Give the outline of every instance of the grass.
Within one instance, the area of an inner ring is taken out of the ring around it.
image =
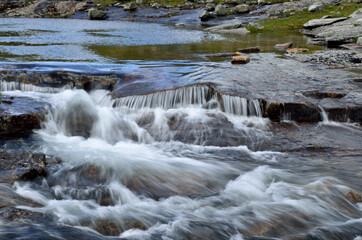
[[[333,17],[344,17],[348,16],[361,7],[361,5],[356,3],[348,3],[335,6],[325,6],[325,10],[318,12],[314,12],[310,13],[307,9],[299,12],[291,11],[284,13],[280,16],[276,18],[272,18],[259,21],[258,23],[264,26],[264,29],[259,29],[252,27],[247,27],[248,30],[252,32],[263,32],[292,31],[297,31],[302,28],[305,23],[312,19],[318,19],[326,15],[329,15]]]

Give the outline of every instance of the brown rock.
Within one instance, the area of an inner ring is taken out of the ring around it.
[[[119,223],[106,220],[102,220],[98,222],[96,227],[95,230],[104,235],[111,236],[119,236],[121,233],[130,229],[135,229],[146,230],[147,228],[144,224],[139,221],[135,220],[127,220],[122,224]]]
[[[254,46],[256,47],[252,47],[241,49],[239,49],[238,52],[245,53],[255,53],[260,52],[260,47],[258,46]]]
[[[231,63],[234,64],[246,64],[250,62],[250,57],[248,56],[234,56],[232,59]]]
[[[290,54],[297,54],[309,52],[309,49],[303,48],[290,48],[292,49],[287,49],[286,52]]]
[[[293,45],[293,43],[291,42],[287,42],[289,43],[277,44],[273,47],[280,50],[285,50],[292,47]]]
[[[362,202],[362,198],[358,193],[351,191],[347,193],[347,196],[348,200],[352,202],[353,203],[360,203]]]
[[[238,56],[241,54],[238,52],[234,52],[236,53],[226,53],[212,54],[204,55],[207,57],[211,57],[209,58],[216,57],[227,57],[234,56]]]
[[[40,121],[42,117],[38,114],[34,113],[28,113],[30,114],[10,115],[6,115],[0,116],[0,136],[21,136],[26,135],[32,131],[32,130],[41,128],[40,127]]]

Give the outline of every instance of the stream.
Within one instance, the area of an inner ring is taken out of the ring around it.
[[[24,99],[22,107],[30,109],[34,104],[26,99],[45,104],[46,112],[41,128],[24,138],[0,139],[1,149],[28,150],[61,159],[61,163],[49,165],[47,176],[30,181],[17,181],[7,189],[32,202],[28,205],[18,205],[16,208],[33,213],[30,217],[11,222],[0,219],[0,239],[137,239],[154,240],[158,239],[273,240],[278,239],[299,240],[362,240],[362,203],[352,202],[346,197],[350,191],[362,192],[362,148],[362,127],[356,123],[339,123],[326,120],[327,113],[323,112],[324,121],[317,123],[298,123],[287,120],[277,123],[262,117],[262,103],[256,99],[250,101],[233,95],[243,87],[235,84],[237,77],[249,79],[248,90],[257,95],[270,96],[269,90],[274,88],[266,83],[263,92],[254,93],[264,78],[282,79],[295,86],[306,85],[297,79],[308,78],[351,78],[359,75],[351,71],[311,68],[306,72],[303,64],[280,58],[281,54],[272,47],[277,43],[291,41],[297,46],[306,47],[306,38],[297,34],[253,34],[245,36],[231,36],[208,33],[199,29],[176,28],[171,25],[120,21],[104,21],[45,19],[0,19],[0,51],[1,67],[41,72],[56,71],[70,71],[76,73],[115,73],[129,74],[130,80],[118,83],[117,87],[123,98],[114,99],[111,90],[43,87],[2,82],[1,88],[3,100],[12,97]],[[239,68],[229,64],[229,59],[208,59],[205,54],[234,51],[238,48],[261,45],[264,51],[252,57],[256,61]],[[205,82],[215,84],[222,93],[222,106],[207,85],[196,85]],[[290,85],[286,85],[280,92],[273,93],[283,98]],[[192,85],[172,91],[158,91],[188,85]],[[295,77],[296,83],[288,80],[291,76]],[[293,75],[285,74],[294,68]]]

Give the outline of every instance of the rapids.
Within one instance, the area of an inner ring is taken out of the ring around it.
[[[38,203],[39,207],[19,206],[17,207],[46,215],[49,222],[27,223],[22,226],[0,223],[0,239],[8,239],[26,235],[31,239],[67,239],[76,236],[86,239],[109,239],[111,235],[126,239],[326,239],[358,239],[362,228],[362,205],[349,202],[345,196],[350,189],[345,182],[335,177],[302,173],[295,169],[287,169],[281,164],[287,157],[291,162],[294,157],[287,153],[268,151],[266,147],[271,141],[270,122],[258,116],[258,102],[224,96],[225,112],[217,104],[212,108],[205,108],[205,103],[214,102],[213,98],[193,98],[196,88],[186,88],[173,94],[178,97],[177,105],[171,93],[163,92],[159,98],[152,96],[147,98],[112,100],[108,91],[98,90],[88,93],[83,90],[66,90],[53,94],[17,92],[4,92],[24,96],[40,98],[49,103],[49,109],[41,129],[34,133],[34,149],[62,159],[64,163],[53,166],[47,178],[30,183],[16,182],[14,188],[17,194]],[[201,88],[207,97],[208,89]],[[159,104],[147,104],[157,100]],[[241,110],[233,113],[232,108]]]

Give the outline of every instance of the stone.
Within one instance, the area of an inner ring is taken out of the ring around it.
[[[362,37],[358,37],[357,42],[356,43],[361,46],[362,46]]]
[[[293,45],[293,43],[292,42],[288,42],[288,43],[277,44],[273,47],[280,50],[285,50],[292,47]]]
[[[0,182],[5,183],[12,183],[19,180],[32,180],[38,177],[46,177],[46,158],[44,154],[36,153],[23,152],[19,152],[7,150],[0,150]]]
[[[251,22],[247,25],[250,27],[258,29],[264,29],[264,26],[256,22]]]
[[[286,52],[289,54],[296,54],[305,53],[309,52],[309,49],[303,48],[289,48],[291,49],[287,49]]]
[[[41,114],[35,113],[25,113],[23,114],[16,115],[10,114],[8,114],[0,116],[0,136],[5,137],[21,137],[29,135],[32,131],[32,130],[39,129],[40,127],[40,122],[43,117]]]
[[[346,17],[341,17],[339,18],[331,18],[317,19],[313,19],[304,24],[304,28],[314,28],[322,26],[330,25],[337,22],[343,21],[347,19]]]
[[[207,3],[205,8],[207,12],[208,11],[214,11],[215,9],[215,7],[216,5],[212,3]]]
[[[246,64],[250,62],[250,57],[248,56],[234,56],[232,59],[231,63],[234,64]]]
[[[199,16],[199,17],[201,21],[206,21],[210,19],[215,17],[215,15],[211,12],[206,11]]]
[[[225,5],[219,4],[215,7],[215,12],[217,16],[226,16],[228,12],[228,11]]]
[[[156,9],[162,8],[162,5],[158,3],[154,3],[150,6],[153,8],[157,8]]]
[[[211,54],[206,55],[204,56],[212,58],[215,57],[224,57],[237,56],[241,54],[238,52],[234,52],[236,53],[227,53]]]
[[[138,8],[137,4],[135,2],[131,2],[124,5],[124,10],[127,11],[136,11]]]
[[[362,197],[357,193],[353,191],[351,191],[347,193],[347,197],[350,202],[351,200],[351,202],[356,204],[357,203],[362,203]]]
[[[242,0],[225,0],[225,4],[232,5],[237,5],[243,2]]]
[[[238,4],[235,8],[237,13],[246,13],[250,11],[249,5],[243,4],[239,5]]]
[[[266,0],[258,0],[258,5],[265,5],[266,4]]]
[[[175,27],[180,28],[186,27],[185,26],[185,24],[183,23],[177,23],[176,22]]]
[[[314,4],[308,7],[308,12],[315,12],[322,11],[324,10],[324,6],[321,4]]]
[[[96,9],[90,9],[88,12],[88,18],[91,20],[102,20],[106,19],[107,13],[105,11]]]
[[[256,47],[251,47],[240,49],[238,49],[238,52],[245,53],[256,53],[261,51],[259,46],[254,46]]]

